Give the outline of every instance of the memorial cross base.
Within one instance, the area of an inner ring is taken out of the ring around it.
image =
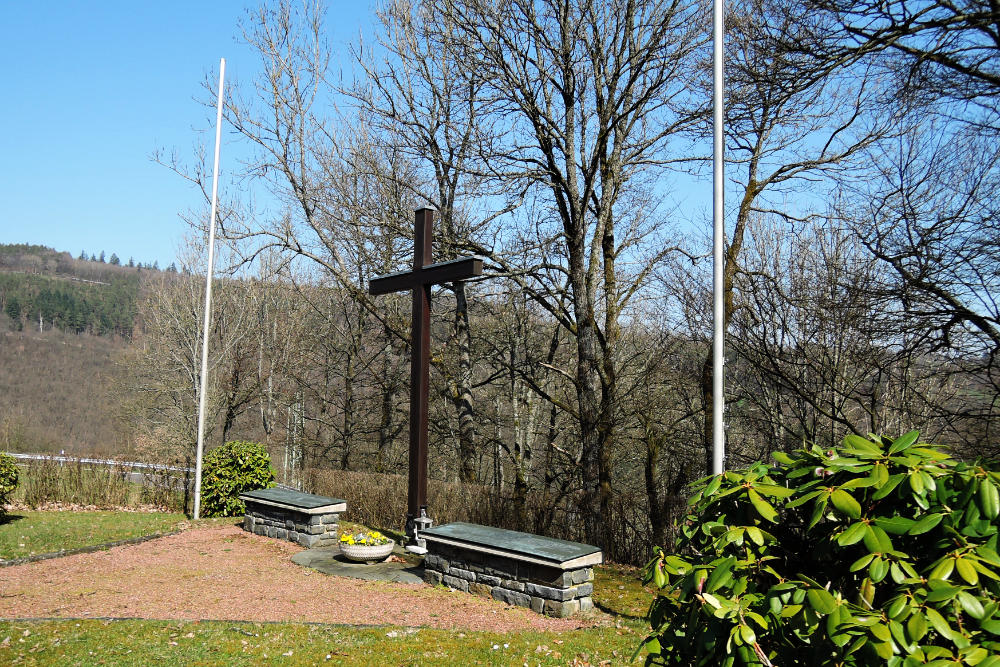
[[[273,538],[289,540],[308,548],[337,545],[339,540],[338,531],[339,516],[347,510],[347,504],[345,500],[277,488],[250,491],[239,496],[246,506],[243,528],[249,532]]]
[[[603,555],[599,547],[525,533],[457,522],[427,529],[421,532],[428,551],[424,561],[424,579],[428,584],[441,585],[531,609],[535,612],[563,618],[593,608],[592,596],[594,575],[593,566],[603,562]]]

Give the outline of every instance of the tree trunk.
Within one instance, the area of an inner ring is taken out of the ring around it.
[[[477,443],[472,393],[471,332],[469,324],[468,307],[464,283],[454,283],[454,291],[456,299],[455,328],[455,337],[459,351],[459,371],[452,393],[453,404],[458,414],[459,432],[460,481],[464,483],[474,483],[478,481],[477,466]]]
[[[383,350],[381,356],[382,364],[381,375],[384,379],[381,395],[381,401],[378,430],[378,437],[375,470],[380,473],[386,473],[390,472],[388,464],[388,454],[392,438],[392,411],[395,394],[395,381],[392,375],[393,370],[391,360],[392,349],[391,340],[391,332],[387,327],[383,329],[384,341]]]

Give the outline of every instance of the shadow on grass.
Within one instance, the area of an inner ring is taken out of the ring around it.
[[[626,619],[641,621],[646,619],[647,615],[647,610],[644,610],[640,613],[630,613],[620,607],[607,604],[601,601],[594,600],[594,606],[599,610],[610,615]]]
[[[12,514],[0,514],[0,526],[16,522],[16,521],[24,519],[26,517],[22,515]]]

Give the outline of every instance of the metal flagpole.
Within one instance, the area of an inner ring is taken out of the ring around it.
[[[206,281],[205,305],[203,322],[202,355],[199,406],[193,519],[198,519],[200,515],[200,498],[202,471],[202,462],[204,446],[204,425],[205,421],[208,365],[208,348],[211,311],[211,301],[214,260],[215,226],[217,211],[217,202],[222,115],[223,109],[223,87],[225,68],[225,59],[221,58],[220,64],[214,161],[211,207],[209,232],[208,263]]]
[[[713,474],[723,473],[725,453],[725,436],[723,419],[724,397],[724,333],[725,325],[723,291],[724,247],[725,238],[724,221],[724,149],[723,120],[724,100],[723,96],[724,28],[724,0],[714,0],[713,7],[713,208],[714,227],[713,238],[714,275],[713,284],[714,323],[713,342],[713,457]]]

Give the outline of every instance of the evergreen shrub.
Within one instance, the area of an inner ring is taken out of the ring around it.
[[[6,511],[4,506],[8,501],[18,486],[19,480],[19,471],[17,466],[16,459],[8,454],[0,452],[0,517],[4,516]]]
[[[644,641],[648,664],[685,665],[884,665],[905,667],[924,665],[1000,666],[1000,557],[997,553],[997,520],[1000,513],[1000,474],[983,462],[965,463],[952,458],[942,447],[919,443],[916,431],[897,438],[847,436],[842,446],[827,450],[815,445],[788,454],[774,453],[775,465],[761,464],[700,480],[690,501],[691,511],[681,528],[677,552],[669,556],[658,548],[643,577],[660,589],[648,612],[652,632]]]
[[[271,465],[269,455],[263,445],[258,443],[238,441],[231,441],[212,450],[205,455],[203,463],[201,494],[201,515],[205,517],[216,517],[237,516],[245,513],[245,505],[237,496],[245,492],[274,486],[275,471]]]

